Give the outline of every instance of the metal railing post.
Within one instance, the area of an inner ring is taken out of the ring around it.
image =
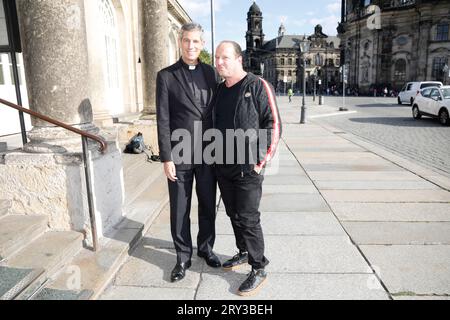
[[[93,242],[93,251],[96,252],[98,248],[98,238],[96,222],[95,213],[94,203],[93,198],[91,177],[90,170],[90,159],[89,155],[88,142],[87,138],[83,136],[82,138],[83,154],[83,162],[85,171],[86,185],[87,196],[89,212],[91,225],[92,238]]]

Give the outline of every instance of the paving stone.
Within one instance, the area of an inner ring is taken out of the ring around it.
[[[122,267],[117,276],[113,284],[117,286],[155,287],[170,288],[176,288],[195,289],[199,282],[202,269],[203,263],[199,258],[194,257],[192,266],[187,273],[183,281],[175,283],[170,283],[170,274],[176,263],[176,256],[174,250],[161,249],[152,247],[144,243],[136,249],[126,263]]]
[[[393,300],[450,300],[450,296],[419,296],[413,295],[409,296],[407,295],[403,295],[401,296],[393,296]]]
[[[341,236],[345,235],[345,232],[335,217],[330,213],[291,213],[269,212],[263,212],[261,215],[261,224],[263,229],[264,235],[326,235]],[[221,214],[217,219],[216,226],[216,230],[217,234],[223,234],[234,235],[230,220],[225,214]]]
[[[114,286],[107,289],[101,297],[100,300],[168,300],[193,300],[195,295],[195,289],[173,288],[160,288],[120,286]]]
[[[346,163],[334,164],[319,163],[315,164],[308,164],[302,165],[307,172],[312,171],[328,171],[332,172],[339,171],[361,171],[390,172],[398,172],[402,170],[398,167],[391,164],[366,164],[363,162],[357,162],[359,163],[351,164]]]
[[[263,184],[263,195],[272,194],[292,194],[296,193],[311,194],[318,194],[318,191],[313,184],[305,185],[283,185],[267,184]]]
[[[265,176],[264,182],[263,185],[312,185],[312,183],[310,179],[305,175],[296,175],[292,176],[286,175],[280,175],[272,176],[274,175],[270,176]]]
[[[343,225],[354,241],[358,244],[362,244],[367,245],[371,244],[388,245],[416,245],[445,244],[450,245],[450,222],[344,222]]]
[[[267,281],[256,295],[245,300],[387,300],[388,296],[379,283],[375,276],[370,274],[285,274],[269,273]],[[197,300],[243,300],[236,293],[240,285],[245,279],[247,275],[233,272],[223,274],[203,274],[202,280],[198,289]]]
[[[341,221],[415,221],[419,222],[436,221],[436,222],[443,221],[450,222],[450,203],[345,203],[331,202],[330,205],[333,211]]]
[[[327,204],[319,194],[315,195],[316,194],[265,194],[261,202],[260,209],[261,212],[329,212],[330,210]]]
[[[450,246],[446,245],[412,246],[405,245],[379,246],[372,246],[362,245],[360,248],[371,264],[391,294],[403,294],[424,295],[450,295],[450,283],[449,279],[450,269]]]
[[[311,179],[315,181],[379,181],[417,181],[421,182],[423,179],[414,174],[405,171],[391,172],[384,172],[362,171],[351,171],[333,172],[332,174],[328,171],[315,171],[309,170],[308,174]]]
[[[394,192],[390,190],[361,190],[357,191],[353,190],[323,190],[322,194],[328,202],[379,202],[383,203],[392,202],[425,202],[429,203],[434,202],[450,202],[450,192],[441,190],[396,190]]]
[[[367,264],[357,249],[349,240],[347,236],[285,236],[265,235],[266,256],[270,262],[267,268],[269,272],[286,273],[368,273],[371,272]],[[228,235],[218,235],[216,241],[215,252],[219,254],[221,259],[224,261],[236,254],[236,249],[234,236]],[[213,270],[210,272],[221,272]]]
[[[428,182],[424,180],[422,181],[317,181],[316,184],[317,188],[321,190],[440,190],[440,188],[434,184]]]

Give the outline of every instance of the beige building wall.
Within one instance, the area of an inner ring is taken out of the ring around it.
[[[87,32],[89,45],[89,52],[91,79],[92,101],[96,125],[105,126],[112,124],[112,117],[138,113],[143,110],[143,89],[140,51],[141,53],[141,36],[140,23],[141,15],[139,11],[139,2],[135,0],[85,0]],[[178,40],[178,33],[184,23],[192,21],[176,0],[168,0],[168,13],[169,29],[166,34],[169,39],[168,55],[169,59],[169,64],[173,64],[179,59],[180,55]],[[104,13],[99,10],[102,6],[102,2],[109,3],[112,7],[117,39],[116,46],[107,43],[107,36],[115,36],[107,33],[112,30],[104,30]],[[110,86],[110,78],[114,78],[113,71],[117,73],[118,79],[117,83],[118,87]],[[108,51],[116,50],[117,54],[108,55]],[[115,64],[117,69],[110,70]],[[108,61],[109,57],[116,61]]]

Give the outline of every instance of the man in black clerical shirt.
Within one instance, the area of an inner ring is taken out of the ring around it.
[[[203,30],[200,25],[193,23],[183,26],[180,35],[180,45],[182,52],[182,58],[175,64],[159,72],[157,79],[157,114],[158,136],[161,160],[164,164],[164,170],[168,180],[170,200],[171,231],[177,255],[177,263],[171,274],[171,282],[181,281],[185,276],[186,270],[190,268],[193,249],[190,220],[191,202],[194,178],[196,182],[196,190],[198,198],[199,233],[197,239],[197,255],[205,260],[208,265],[215,268],[221,267],[221,263],[213,251],[215,239],[216,201],[216,180],[213,167],[204,163],[201,158],[200,163],[194,163],[195,145],[202,146],[201,137],[195,137],[195,128],[200,122],[204,132],[212,127],[212,110],[210,103],[219,80],[218,75],[212,67],[199,61],[200,54],[204,47]],[[172,141],[172,134],[178,130],[188,132],[192,141],[191,151],[183,150],[186,154],[178,160],[178,154],[173,154],[174,148],[179,141]]]

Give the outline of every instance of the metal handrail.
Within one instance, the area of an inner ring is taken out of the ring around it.
[[[25,108],[0,98],[0,104],[2,104],[42,120],[82,136],[83,162],[84,164],[86,183],[88,203],[90,218],[93,243],[93,251],[97,251],[98,247],[98,235],[96,225],[92,188],[88,147],[88,139],[93,140],[100,144],[100,152],[105,153],[107,149],[107,142],[102,138],[71,126],[31,110]]]
[[[107,148],[107,144],[105,140],[98,136],[94,135],[82,130],[78,129],[54,119],[48,117],[31,110],[27,109],[15,104],[0,98],[0,103],[10,107],[19,111],[25,113],[57,126],[65,129],[72,132],[95,141],[99,143],[101,147],[100,150],[103,154]]]

